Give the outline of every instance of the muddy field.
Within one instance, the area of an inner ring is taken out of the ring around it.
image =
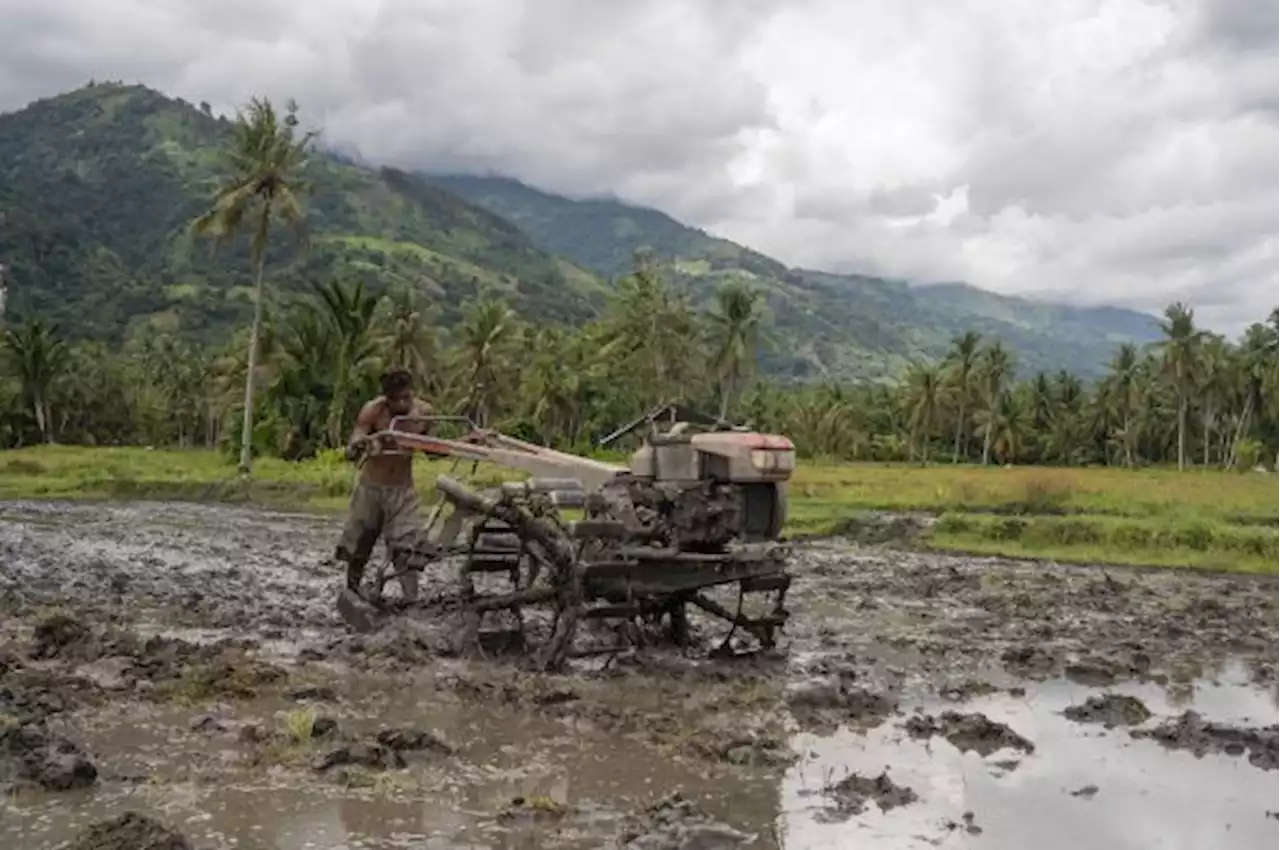
[[[1275,578],[1073,567],[918,554],[829,542],[800,544],[793,555],[792,616],[779,652],[718,662],[656,649],[551,675],[522,674],[511,659],[466,660],[449,641],[458,631],[449,618],[350,636],[332,608],[342,575],[325,562],[339,528],[334,520],[196,505],[6,505],[0,512],[0,846],[16,848],[601,848],[667,849],[880,847],[1123,848],[1275,847],[1277,828],[1277,588]]]

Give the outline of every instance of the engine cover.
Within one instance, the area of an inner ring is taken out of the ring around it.
[[[633,479],[626,483],[626,495],[636,521],[652,539],[665,545],[688,551],[719,552],[739,534],[742,518],[742,501],[738,486],[707,481],[683,482],[655,482]]]

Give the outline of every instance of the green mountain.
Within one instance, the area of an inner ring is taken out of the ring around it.
[[[1099,374],[1115,347],[1125,341],[1146,342],[1159,338],[1158,321],[1147,314],[1116,308],[1081,308],[1000,295],[962,284],[915,285],[871,277],[793,269],[752,250],[685,225],[663,213],[611,199],[576,200],[545,192],[505,176],[425,175],[432,182],[515,223],[545,249],[608,277],[626,273],[635,250],[648,250],[696,294],[705,297],[723,280],[746,279],[763,291],[773,316],[773,349],[766,358],[772,371],[804,378],[824,374],[874,376],[895,372],[915,358],[941,356],[953,335],[971,329],[1002,341],[1017,353],[1021,372],[1070,370],[1084,376]]]
[[[140,326],[154,325],[211,339],[221,337],[231,323],[244,324],[252,313],[246,240],[218,254],[188,233],[187,224],[207,207],[219,178],[221,150],[232,125],[202,109],[142,87],[106,83],[35,102],[18,112],[0,115],[0,262],[8,266],[10,316],[37,314],[53,319],[74,335],[117,341]],[[504,219],[401,170],[360,168],[324,153],[313,158],[306,175],[316,187],[308,206],[309,248],[298,261],[288,238],[277,239],[269,256],[268,281],[283,299],[302,290],[306,281],[331,275],[363,279],[371,286],[411,285],[434,297],[448,321],[464,302],[485,291],[507,296],[534,320],[580,322],[596,312],[607,294],[600,279],[539,249],[526,234]]]
[[[360,279],[374,289],[408,285],[435,302],[446,325],[456,319],[463,305],[482,294],[502,295],[528,320],[577,324],[597,314],[610,294],[608,279],[629,271],[636,249],[652,248],[671,278],[705,303],[724,280],[749,280],[763,291],[771,314],[762,365],[772,375],[802,379],[877,377],[895,374],[911,360],[940,356],[953,334],[973,328],[1014,348],[1024,371],[1065,368],[1094,375],[1118,341],[1154,339],[1157,324],[1149,317],[1123,310],[1085,310],[999,296],[962,285],[918,286],[875,278],[792,269],[762,254],[682,224],[661,212],[606,200],[570,200],[504,178],[413,175],[397,169],[364,167],[332,153],[317,153],[306,174],[316,189],[308,205],[309,250],[299,256],[285,237],[275,241],[268,256],[268,279],[276,303],[288,302],[318,278]],[[217,253],[191,236],[186,226],[208,205],[221,173],[221,154],[232,125],[208,110],[139,86],[102,83],[36,102],[0,117],[0,262],[8,268],[8,317],[42,315],[77,337],[117,342],[151,326],[210,341],[246,324],[251,314],[249,266],[245,241]]]

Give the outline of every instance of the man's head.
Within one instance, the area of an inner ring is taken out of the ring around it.
[[[380,379],[382,393],[386,401],[389,411],[394,415],[406,415],[412,411],[414,399],[411,374],[407,370],[397,368],[384,373]]]

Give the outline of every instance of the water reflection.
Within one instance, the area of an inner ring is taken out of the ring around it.
[[[983,832],[965,836],[966,846],[1047,850],[1089,848],[1161,848],[1196,850],[1207,847],[1274,848],[1275,826],[1265,813],[1275,805],[1276,774],[1253,768],[1245,758],[1167,751],[1152,741],[1132,740],[1126,730],[1073,723],[1060,715],[1062,709],[1102,690],[1058,680],[1029,690],[1024,698],[996,695],[971,701],[959,710],[982,712],[1035,742],[1036,751],[1028,756],[1004,750],[983,759],[973,752],[963,753],[940,737],[923,742],[908,739],[894,720],[864,736],[845,732],[829,736],[799,735],[792,743],[806,757],[789,771],[783,783],[782,806],[786,850],[861,846],[907,848],[932,846],[955,830],[969,811]],[[1153,685],[1125,684],[1109,690],[1139,696],[1158,717],[1191,708],[1216,720],[1250,725],[1273,724],[1276,714],[1276,692],[1238,683],[1240,670],[1227,670],[1236,681],[1219,684],[1203,682],[1169,693]],[[822,798],[803,793],[843,778],[851,769],[872,777],[887,767],[893,782],[914,788],[921,801],[883,814],[871,803],[866,813],[845,824],[824,824],[814,816]],[[1094,785],[1097,794],[1071,794]],[[996,764],[1016,758],[1017,767]]]

